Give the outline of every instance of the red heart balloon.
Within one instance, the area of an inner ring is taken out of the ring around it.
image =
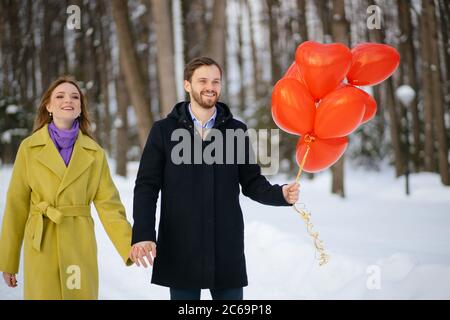
[[[316,109],[314,101],[307,89],[307,88],[298,81],[291,78],[283,78],[276,83],[272,95],[272,115],[275,122],[280,128],[289,133],[299,135],[311,132],[313,128]]]
[[[348,84],[343,83],[338,86],[338,89],[350,86],[354,87],[361,95],[361,96],[364,100],[365,104],[365,111],[362,119],[360,125],[365,123],[369,121],[375,116],[377,109],[377,103],[375,99],[369,94],[363,90],[349,84]]]
[[[361,125],[369,121],[375,116],[377,109],[377,105],[376,101],[371,95],[366,92],[362,90],[358,89],[359,90],[360,90],[365,102],[365,112],[361,121]]]
[[[365,112],[365,101],[360,89],[350,85],[344,85],[330,93],[322,99],[317,109],[314,127],[314,131],[317,137],[325,139],[340,137],[346,136],[355,130],[361,122]]]
[[[306,86],[295,61],[291,64],[291,65],[286,72],[283,77],[286,78],[290,78],[295,79],[302,83],[302,84]]]
[[[300,73],[310,92],[316,101],[320,99],[333,90],[340,84],[347,74],[351,65],[352,57],[351,51],[344,45],[339,43],[331,44],[322,44],[312,41],[306,41],[298,46],[296,52],[296,63],[299,69]]]
[[[348,82],[351,84],[360,86],[375,85],[383,81],[393,74],[399,65],[400,55],[396,49],[388,45],[376,43],[363,43],[356,46],[351,50],[352,54],[352,62],[351,67],[347,75]]]
[[[310,143],[310,149],[306,158],[303,170],[312,173],[323,170],[331,166],[339,160],[339,159],[344,153],[348,145],[348,137],[342,137],[330,139],[321,139],[316,137],[313,142]],[[306,152],[307,144],[305,141],[305,137],[303,137],[298,140],[296,151],[296,159],[299,167]]]

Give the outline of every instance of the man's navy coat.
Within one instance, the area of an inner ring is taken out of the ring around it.
[[[143,151],[134,191],[133,215],[134,219],[132,243],[148,240],[157,242],[157,256],[154,263],[152,279],[152,283],[175,288],[235,288],[247,286],[247,279],[244,246],[244,228],[243,217],[239,202],[240,184],[244,195],[263,204],[278,206],[289,206],[282,195],[282,187],[278,185],[271,185],[261,173],[260,165],[249,163],[249,155],[252,150],[247,136],[245,140],[245,163],[228,164],[225,158],[222,164],[185,164],[175,164],[171,158],[172,150],[179,141],[171,141],[172,131],[181,128],[188,130],[190,139],[198,139],[203,149],[212,141],[201,140],[188,111],[188,102],[181,102],[176,105],[168,117],[154,123]],[[214,128],[222,131],[225,142],[225,130],[230,129],[247,131],[246,125],[234,119],[228,107],[222,103],[218,103]],[[157,241],[155,229],[156,203],[161,190],[161,210]],[[237,149],[235,140],[235,158],[237,158]]]

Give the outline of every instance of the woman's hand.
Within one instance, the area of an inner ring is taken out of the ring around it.
[[[8,272],[3,272],[3,277],[5,282],[8,286],[14,288],[12,287],[17,287],[17,283],[16,276],[15,274],[7,273]]]

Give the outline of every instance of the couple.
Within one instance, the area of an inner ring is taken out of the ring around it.
[[[193,60],[186,65],[184,73],[184,87],[190,96],[190,102],[178,103],[168,117],[154,123],[143,152],[134,190],[133,227],[127,221],[124,208],[110,174],[105,152],[90,136],[86,100],[75,80],[68,77],[59,78],[45,92],[40,103],[33,134],[21,143],[16,158],[7,195],[0,238],[0,268],[7,286],[16,287],[22,241],[24,248],[24,299],[98,299],[98,279],[97,250],[90,204],[94,203],[104,228],[125,263],[147,266],[145,257],[153,267],[152,283],[170,287],[171,299],[200,299],[200,289],[209,288],[214,299],[243,300],[243,288],[247,283],[244,249],[244,230],[242,214],[239,203],[239,183],[244,195],[264,204],[287,207],[297,201],[299,186],[295,183],[288,185],[271,185],[261,174],[259,165],[248,162],[251,151],[249,140],[245,140],[245,162],[230,164],[174,164],[170,157],[175,143],[171,138],[172,131],[182,128],[189,131],[191,139],[200,139],[202,148],[206,148],[210,142],[206,137],[211,127],[223,132],[227,129],[247,129],[243,123],[233,118],[228,107],[218,101],[221,89],[222,69],[213,59],[202,57]],[[156,202],[161,190],[161,213],[157,239],[155,229]]]

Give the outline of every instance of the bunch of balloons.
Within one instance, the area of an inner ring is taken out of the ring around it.
[[[297,144],[296,158],[300,168],[307,172],[318,172],[331,166],[342,156],[348,146],[348,135],[375,116],[377,105],[374,98],[356,86],[372,86],[380,83],[392,75],[399,65],[400,56],[396,49],[388,45],[375,43],[361,43],[350,49],[342,44],[337,43],[329,44],[322,44],[312,41],[306,41],[299,45],[296,50],[295,61],[280,80],[276,83],[272,95],[272,115],[275,122],[281,129],[289,133],[301,136]]]
[[[344,153],[348,144],[348,135],[375,116],[378,107],[374,98],[356,86],[369,86],[378,84],[393,74],[399,65],[400,56],[394,48],[384,44],[372,43],[364,43],[356,45],[352,50],[342,44],[322,44],[311,41],[306,41],[298,46],[296,51],[295,60],[286,73],[275,85],[272,95],[272,115],[275,122],[283,131],[300,136],[296,150],[296,158],[300,168],[296,179],[298,183],[302,171],[311,172],[317,172],[325,169],[336,163]],[[299,209],[294,203],[293,208],[297,211],[305,222],[309,234],[313,240],[319,265],[328,263],[329,257],[324,248],[323,241],[319,239],[319,233],[314,231],[311,221],[311,214],[303,208]]]

